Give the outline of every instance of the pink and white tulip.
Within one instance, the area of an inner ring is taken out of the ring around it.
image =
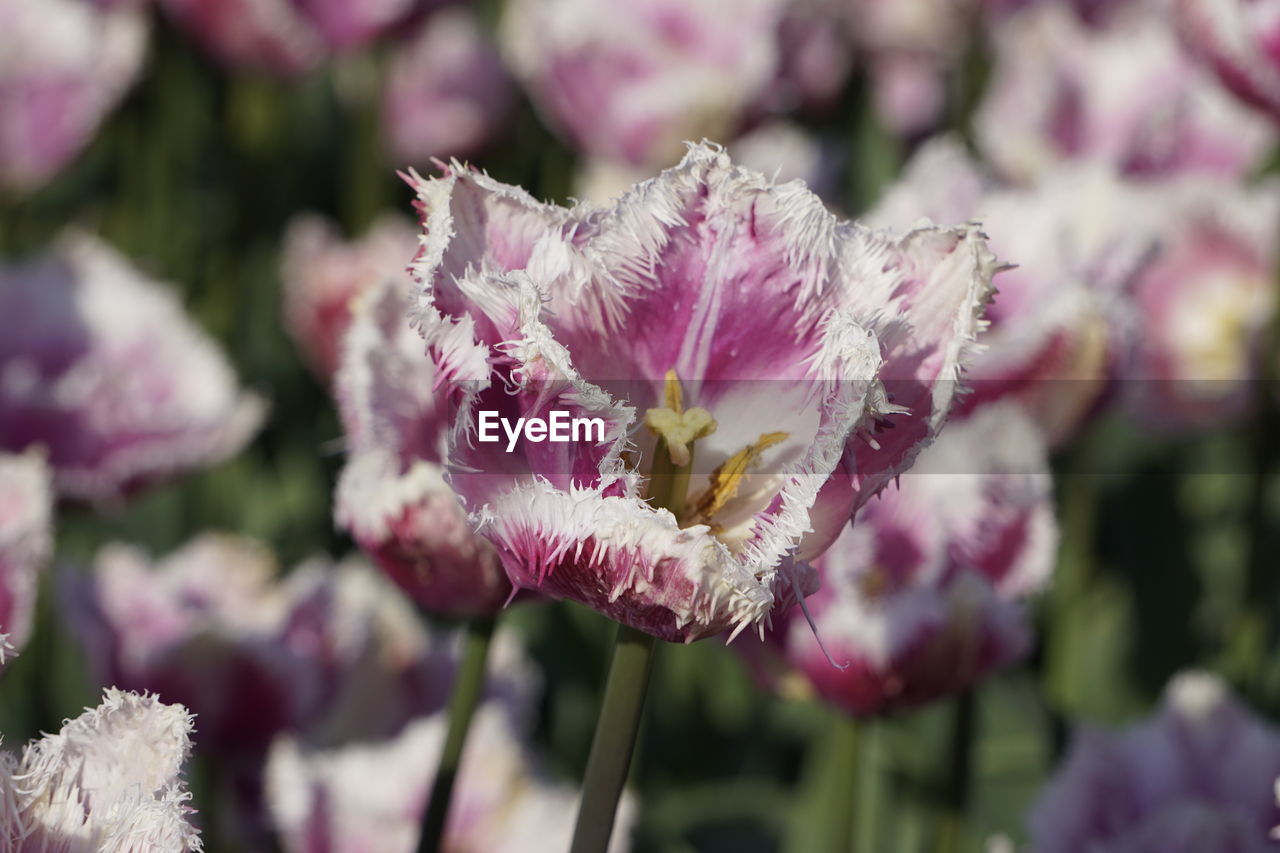
[[[43,446],[59,495],[86,500],[115,500],[150,482],[224,460],[240,450],[262,422],[265,406],[260,399],[239,389],[229,363],[210,338],[192,322],[169,287],[144,275],[114,250],[86,234],[68,234],[41,258],[0,268],[0,448],[16,453],[32,446]]]
[[[291,222],[285,236],[281,264],[283,288],[283,312],[286,329],[309,366],[318,378],[329,384],[337,369],[341,356],[343,338],[351,321],[351,305],[362,291],[385,279],[402,280],[408,288],[407,267],[417,250],[417,235],[411,224],[398,216],[386,214],[375,221],[363,237],[345,242],[334,225],[316,214],[303,214]]]
[[[735,135],[748,108],[761,98],[779,73],[777,34],[786,3],[774,0],[514,0],[506,5],[499,38],[511,68],[528,89],[539,111],[579,150],[587,156],[652,169],[668,166],[679,157],[683,139],[727,139]]]
[[[1112,853],[1195,853],[1233,851],[1264,853],[1276,848],[1268,833],[1280,820],[1273,784],[1280,773],[1280,732],[1250,713],[1215,676],[1195,672],[1179,675],[1167,688],[1161,709],[1151,718],[1114,732],[1087,728],[1078,733],[1065,760],[1032,809],[1028,823],[1033,853],[1074,853],[1084,850]]]
[[[443,465],[447,444],[447,406],[436,394],[436,371],[422,338],[409,324],[410,303],[408,283],[385,279],[357,298],[352,326],[346,338],[342,367],[336,378],[335,392],[346,433],[348,458],[335,494],[335,520],[402,589],[428,611],[445,616],[478,616],[496,613],[514,593],[492,545],[473,531],[466,512],[446,479]]]
[[[199,747],[240,754],[264,751],[273,737],[284,730],[316,730],[339,719],[357,721],[374,733],[392,731],[423,709],[443,703],[450,664],[421,629],[410,606],[368,566],[310,561],[278,581],[271,556],[254,543],[223,536],[205,535],[156,564],[136,549],[115,545],[102,550],[90,575],[67,578],[63,597],[98,676],[105,682],[159,693],[163,698],[181,702],[200,715]]]
[[[1246,103],[1261,110],[1273,120],[1280,120],[1280,3],[1275,0],[1174,0],[1175,14],[1182,36],[1193,52],[1206,62],[1222,83]]]
[[[10,651],[20,650],[30,634],[39,572],[50,554],[52,543],[52,492],[49,473],[41,457],[33,453],[20,456],[0,454],[0,634],[4,635]]]
[[[114,688],[106,690],[101,705],[64,724],[60,732],[34,740],[18,755],[0,752],[0,848],[5,850],[40,851],[44,853],[94,853],[112,851],[136,853],[178,853],[203,849],[198,831],[189,823],[193,812],[181,768],[189,752],[192,717],[183,706],[162,704],[156,697],[123,692]]]
[[[312,70],[335,53],[352,50],[373,40],[408,17],[418,5],[418,0],[159,0],[180,26],[191,32],[210,53],[229,66],[282,75],[292,75]]]
[[[0,190],[30,191],[47,182],[71,162],[90,142],[103,122],[137,78],[144,61],[148,28],[145,10],[132,3],[108,7],[90,0],[0,0]]]
[[[475,154],[496,135],[506,121],[514,100],[513,86],[494,43],[468,7],[460,6],[441,10],[427,18],[416,34],[396,48],[390,59],[383,92],[382,123],[391,155],[400,164],[426,165],[434,158],[462,157]]]
[[[889,130],[900,135],[920,134],[936,126],[947,104],[947,79],[963,56],[974,31],[980,0],[845,0],[847,25],[852,41],[866,62],[877,112]]]
[[[683,641],[762,625],[776,605],[803,586],[801,560],[823,551],[854,511],[902,470],[937,433],[951,406],[958,374],[978,331],[996,263],[976,227],[922,227],[895,236],[838,220],[800,183],[775,185],[758,173],[736,167],[716,146],[693,146],[681,164],[638,186],[607,208],[559,208],[456,165],[434,180],[415,178],[426,236],[413,271],[422,288],[417,316],[454,417],[447,453],[451,482],[515,585],[579,602],[660,638]],[[678,516],[644,498],[659,450],[658,438],[641,427],[647,409],[683,419],[671,404],[672,385],[683,385],[689,411],[715,423],[714,432],[698,438],[686,509]],[[478,440],[478,413],[487,409],[508,417],[545,417],[554,410],[603,421],[602,442],[488,444]],[[739,479],[716,470],[731,459],[764,472]]]
[[[1031,642],[1025,600],[1046,586],[1056,555],[1057,534],[1044,442],[1037,428],[1009,404],[986,406],[965,422],[951,424],[900,481],[865,506],[831,548],[813,563],[821,575],[822,588],[805,601],[816,629],[794,613],[760,647],[743,649],[767,680],[782,685],[788,673],[799,673],[818,696],[853,715],[869,715],[921,705],[964,690],[997,668],[1023,657]]]
[[[416,847],[420,824],[447,729],[447,714],[439,713],[415,720],[393,739],[323,748],[311,747],[293,737],[282,737],[273,745],[267,769],[267,801],[287,853],[319,853],[330,850],[411,853]],[[486,703],[476,713],[456,787],[443,840],[444,849],[484,851],[488,853],[558,853],[570,847],[577,796],[569,786],[547,780],[536,768],[506,714],[494,703]],[[611,851],[617,853],[629,849],[629,828],[635,811],[633,798],[623,796]]]
[[[996,60],[987,96],[975,117],[978,146],[1003,174],[1023,182],[1047,173],[1063,160],[1099,159],[1130,175],[1149,176],[1192,173],[1229,179],[1247,175],[1268,153],[1274,140],[1268,123],[1234,101],[1182,47],[1166,16],[1137,5],[1104,29],[1091,29],[1060,3],[1037,4],[1005,23],[995,35]]]
[[[1056,444],[1071,436],[1095,407],[1116,372],[1125,347],[1124,294],[1145,265],[1156,242],[1151,227],[1133,228],[1141,210],[1136,191],[1104,166],[1077,164],[1062,168],[1030,187],[1002,188],[979,170],[956,141],[944,138],[927,144],[908,166],[903,176],[868,218],[873,224],[905,228],[924,215],[941,221],[978,220],[996,253],[1013,266],[996,276],[997,293],[986,314],[990,323],[979,339],[983,349],[972,359],[964,380],[973,391],[959,402],[960,415],[997,399],[1015,399]]]
[[[1257,397],[1252,382],[1260,377],[1263,335],[1275,311],[1276,239],[1280,231],[1280,187],[1273,183],[1250,190],[1197,180],[1186,180],[1153,187],[1143,195],[1149,228],[1159,235],[1160,251],[1133,284],[1131,299],[1136,319],[1131,355],[1123,369],[1123,395],[1133,415],[1154,429],[1173,430],[1215,426],[1246,414]]]

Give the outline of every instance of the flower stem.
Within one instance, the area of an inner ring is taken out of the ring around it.
[[[970,803],[973,744],[976,728],[974,691],[971,687],[958,695],[953,702],[953,714],[945,808],[938,849],[942,853],[959,853],[965,846],[967,831],[967,815]]]
[[[419,853],[436,853],[441,850],[450,803],[470,723],[483,691],[487,658],[494,627],[494,618],[476,618],[467,624],[462,659],[450,699],[448,730],[428,802],[418,847]]]
[[[600,715],[594,736],[583,782],[583,795],[570,852],[575,853],[604,853],[608,846],[615,819],[617,804],[626,780],[636,740],[647,687],[652,667],[655,637],[626,625],[619,625]]]

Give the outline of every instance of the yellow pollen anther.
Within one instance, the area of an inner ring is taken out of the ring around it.
[[[740,450],[713,471],[710,477],[710,486],[694,503],[692,512],[694,517],[708,519],[712,517],[737,495],[748,469],[758,460],[765,450],[783,441],[790,435],[786,432],[769,432],[761,435],[757,441]]]

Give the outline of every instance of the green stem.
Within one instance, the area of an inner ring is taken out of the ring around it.
[[[857,850],[856,818],[859,768],[858,764],[860,732],[858,720],[849,714],[840,714],[831,732],[831,741],[825,746],[833,752],[834,765],[830,778],[831,782],[828,845],[829,853],[852,853]]]
[[[970,803],[973,747],[976,725],[975,710],[975,695],[973,689],[966,689],[953,701],[953,720],[951,736],[945,807],[942,830],[938,848],[941,853],[956,853],[964,849],[967,833],[967,816]]]
[[[1246,692],[1259,692],[1273,627],[1273,613],[1276,591],[1272,561],[1268,560],[1267,499],[1272,473],[1280,455],[1280,417],[1273,398],[1280,368],[1280,299],[1278,295],[1277,307],[1262,343],[1262,360],[1255,398],[1256,418],[1253,428],[1253,462],[1246,522],[1248,527],[1248,542],[1245,555],[1243,597],[1235,628],[1228,640],[1226,664],[1228,675]]]
[[[476,618],[467,624],[463,656],[450,699],[448,730],[428,803],[418,848],[419,853],[436,853],[441,850],[450,803],[470,723],[484,688],[486,663],[494,626],[494,618]]]
[[[1087,433],[1079,437],[1077,445],[1059,475],[1059,515],[1062,533],[1058,560],[1047,601],[1044,680],[1052,721],[1052,737],[1055,754],[1060,754],[1066,739],[1065,715],[1077,712],[1089,663],[1080,632],[1087,630],[1088,620],[1084,610],[1085,598],[1094,574],[1093,561],[1098,519],[1099,479],[1092,469],[1092,434]]]
[[[599,719],[592,743],[583,783],[583,794],[570,853],[604,853],[607,849],[615,819],[617,804],[626,780],[637,736],[648,683],[652,667],[655,637],[626,625],[619,625]]]

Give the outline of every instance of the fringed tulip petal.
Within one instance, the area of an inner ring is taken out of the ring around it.
[[[107,689],[101,705],[66,723],[58,734],[48,735],[28,745],[18,760],[6,755],[0,764],[0,803],[0,840],[6,850],[38,850],[47,853],[181,853],[203,849],[198,833],[190,824],[190,798],[180,772],[189,751],[193,717],[180,705],[163,705],[156,697]]]

